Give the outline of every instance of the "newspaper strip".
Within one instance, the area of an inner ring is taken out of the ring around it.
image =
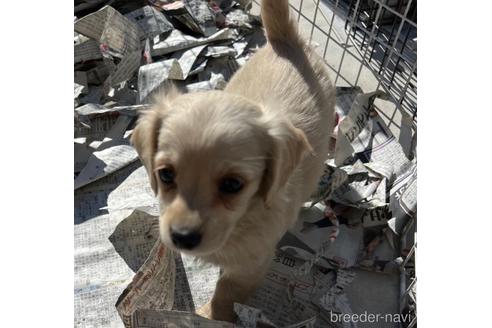
[[[188,77],[198,74],[204,71],[207,65],[208,61],[208,59],[200,56],[194,64],[191,70],[188,75]]]
[[[95,182],[82,187],[74,191],[74,195],[76,202],[75,212],[74,216],[76,220],[83,220],[87,217],[91,217],[104,214],[108,214],[107,208],[107,199],[110,193],[130,175],[134,171],[141,166],[141,163],[135,162],[119,170],[113,174],[106,176]],[[122,211],[128,214],[120,219],[118,223],[129,215],[130,215],[133,209]],[[105,238],[107,239],[114,229],[109,232]],[[120,213],[114,213],[119,217]]]
[[[354,101],[348,114],[340,123],[338,129],[337,141],[335,153],[335,162],[336,166],[340,166],[346,163],[347,159],[351,158],[354,152],[354,150],[351,144],[367,124],[370,109],[376,97],[382,97],[386,94],[379,90],[372,93],[366,94],[359,94]]]
[[[79,19],[75,22],[74,29],[77,32],[88,37],[96,40],[100,40],[103,34],[105,28],[105,24],[108,19],[108,16],[112,15],[114,9],[111,7],[104,7],[104,8],[91,14]]]
[[[220,267],[200,262],[197,258],[183,254],[182,253],[181,257],[186,276],[189,286],[195,309],[199,309],[211,299],[216,288],[217,282],[220,276]]]
[[[416,160],[410,161],[406,156],[402,147],[393,135],[379,115],[375,111],[371,111],[366,125],[360,132],[358,136],[351,144],[358,158],[364,162],[366,167],[385,177],[386,185],[391,187],[389,194],[389,198],[390,202],[389,207],[392,217],[391,219],[385,218],[387,222],[388,226],[395,235],[400,235],[407,223],[411,220],[416,217],[416,181],[417,177],[416,166]],[[408,246],[401,249],[407,252],[413,241],[413,230],[409,231],[410,238],[405,242]],[[400,201],[402,194],[405,194],[405,201]],[[383,208],[381,205],[382,210],[388,210],[387,206]],[[381,262],[376,268],[382,267]],[[392,262],[387,262],[388,265],[393,265]]]
[[[136,310],[132,318],[131,325],[126,327],[139,328],[150,328],[173,327],[189,327],[212,328],[232,328],[237,327],[233,324],[228,322],[218,321],[212,321],[195,314],[187,312],[171,311],[159,311],[147,309]]]
[[[130,174],[127,178],[110,193],[107,200],[107,209],[110,213],[123,210],[136,209],[147,213],[154,216],[159,216],[159,206],[158,201],[154,195],[150,185],[147,172],[143,166],[141,166]]]
[[[293,228],[289,230],[291,235],[299,240],[293,241],[290,236],[284,236],[278,245],[278,248],[284,251],[306,260],[313,258],[313,253],[324,250],[316,256],[322,257],[316,261],[317,264],[328,268],[346,268],[354,266],[357,262],[358,256],[363,244],[363,229],[361,224],[354,226],[349,226],[345,224],[334,225],[325,214],[323,206],[318,205],[314,207],[302,209],[299,219]],[[336,232],[335,240],[330,240],[329,236]]]
[[[182,0],[186,8],[195,22],[198,26],[202,35],[207,36],[214,34],[217,30],[215,16],[208,3],[204,1],[198,0]]]
[[[262,315],[262,311],[258,309],[245,305],[234,303],[234,311],[238,318],[236,323],[242,327],[249,328],[255,328],[259,320]]]
[[[160,311],[145,309],[140,309],[135,312],[132,319],[132,328],[159,328],[164,326],[177,327],[194,327],[217,328],[251,328],[260,327],[269,328],[267,327],[275,328],[280,327],[273,324],[262,314],[260,310],[241,304],[236,303],[234,307],[240,321],[235,324],[227,322],[212,320],[207,319],[192,313],[179,311]],[[315,328],[314,323],[317,317],[313,317],[298,323],[282,327],[283,328]]]
[[[386,226],[388,222],[391,218],[389,211],[389,206],[382,206],[376,208],[364,211],[362,217],[362,223],[364,228],[368,228]]]
[[[288,301],[285,296],[291,280],[292,270],[303,263],[284,254],[279,253],[273,260],[264,282],[251,299],[247,305],[235,304],[234,308],[240,320],[235,324],[209,320],[189,312],[159,310],[148,308],[140,308],[134,312],[131,327],[137,328],[150,327],[161,327],[165,325],[180,327],[259,327],[288,327],[292,328],[311,327],[324,327],[329,323],[318,315],[321,308],[314,303],[320,296],[335,290],[336,294],[330,295],[332,300],[336,301],[338,306],[350,309],[346,302],[345,295],[340,292],[340,288],[345,286],[349,283],[347,278],[343,283],[342,275],[335,281],[331,272],[325,272],[316,270],[309,276],[302,278],[297,278],[294,282],[293,292],[296,296],[294,300]],[[261,304],[262,311],[255,303]],[[335,288],[329,288],[335,284]]]
[[[88,15],[76,21],[74,25],[74,30],[100,43],[100,48],[104,54],[122,58],[119,63],[104,82],[104,89],[107,93],[110,87],[116,84],[124,81],[130,78],[135,70],[140,66],[141,51],[140,36],[143,32],[138,26],[113,8],[109,6],[105,6],[98,11]]]
[[[122,320],[127,328],[132,327],[132,317],[135,311],[139,309],[171,310],[174,300],[175,265],[173,252],[159,241],[157,241],[151,251],[148,258],[138,271],[129,286],[126,288],[118,299],[115,305]]]
[[[148,38],[152,38],[160,34],[168,32],[175,28],[173,26],[164,15],[164,14],[157,10],[151,6],[145,6],[143,7],[124,15],[129,19],[137,24],[140,28],[143,33],[142,33],[139,40],[143,40]]]
[[[146,39],[145,42],[143,53],[142,55],[144,60],[145,64],[149,64],[153,62],[151,51],[150,39]]]
[[[248,42],[247,43],[246,48],[241,52],[238,51],[238,56],[243,54],[243,52],[252,53],[253,53],[258,50],[265,45],[267,41],[266,40],[265,34],[263,32],[262,28],[256,28],[250,33],[244,36],[244,41]],[[242,49],[243,45],[241,45]]]
[[[377,113],[371,109],[366,116],[359,113],[359,121],[352,119],[347,121],[343,118],[357,115],[353,114],[353,108],[359,109],[364,106],[355,107],[355,104],[349,112],[337,106],[337,113],[342,117],[342,122],[339,127],[343,127],[343,122],[353,123],[347,127],[358,136],[352,140],[350,153],[355,157],[349,159],[351,165],[338,168],[347,172],[348,179],[332,193],[326,192],[327,198],[343,204],[366,209],[362,216],[363,228],[370,228],[377,227],[384,230],[384,239],[376,236],[368,237],[370,241],[362,253],[359,265],[371,270],[388,272],[395,269],[397,255],[394,238],[400,234],[409,221],[416,216],[416,162],[410,162],[406,156],[401,146],[396,140]],[[406,204],[400,201],[401,194],[408,190]],[[413,241],[410,237],[406,244],[410,246]],[[333,162],[327,161],[329,167],[334,166]],[[315,201],[319,201],[323,197],[318,197]],[[386,225],[391,229],[383,229]],[[389,198],[390,204],[386,203]],[[406,252],[408,248],[403,247]],[[362,99],[359,94],[358,99]],[[370,194],[370,198],[365,197]]]
[[[250,30],[253,28],[252,23],[256,22],[253,17],[253,16],[240,9],[236,9],[229,12],[226,16],[226,20],[225,22],[226,26],[230,27],[234,27],[243,29]]]
[[[139,67],[138,82],[140,97],[140,101],[142,102],[165,81],[170,79],[173,80],[185,80],[188,76],[193,66],[199,55],[207,45],[201,45],[196,47],[174,53],[171,59],[161,61]]]
[[[102,62],[98,62],[95,67],[92,68],[86,71],[85,71],[87,78],[88,85],[89,84],[96,85],[100,85],[109,77],[110,73],[114,68],[110,63],[109,60],[103,60]],[[86,101],[89,102],[91,101]]]
[[[136,76],[134,73],[131,80],[128,80],[109,88],[109,91],[105,95],[105,99],[107,106],[116,106],[114,105],[123,106],[132,106],[137,103],[137,99],[138,91],[135,87],[136,83]]]
[[[409,161],[404,152],[400,144],[382,119],[371,105],[375,98],[373,97],[386,98],[375,92],[366,95],[360,94],[355,98],[359,100],[358,105],[353,104],[349,114],[345,113],[337,106],[337,113],[340,117],[339,131],[337,138],[337,151],[341,152],[335,160],[335,164],[344,162],[353,163],[354,159],[349,153],[353,154],[364,163],[374,163],[380,166],[385,165],[392,168],[392,177],[387,181],[391,184],[396,176],[400,175],[402,170],[408,165]],[[345,126],[341,129],[347,131],[347,136],[340,132],[341,125]],[[343,119],[348,115],[354,118],[347,120]],[[338,136],[343,136],[339,144]],[[348,138],[352,140],[349,146]],[[351,113],[354,108],[355,112]]]
[[[204,55],[206,57],[218,58],[220,57],[227,56],[231,56],[236,57],[237,53],[236,49],[234,47],[224,46],[208,46]]]
[[[113,111],[113,110],[102,105],[95,103],[89,103],[76,108],[75,109],[75,110],[79,115],[84,116],[92,115],[96,114],[100,114]]]
[[[181,50],[192,48],[201,45],[208,44],[219,41],[231,40],[231,41],[237,37],[237,33],[234,29],[225,28],[206,38],[198,38],[183,34],[183,33],[176,29],[171,32],[170,35],[163,39],[160,38],[163,36],[158,36],[154,38],[154,43],[152,49],[152,56],[160,56]]]
[[[127,80],[132,77],[133,73],[140,67],[141,54],[141,50],[140,49],[133,51],[126,53],[126,54],[117,66],[115,70],[107,79],[104,83],[107,85],[108,92],[110,87]]]
[[[234,303],[234,310],[238,317],[236,325],[242,328],[254,328],[259,327],[270,328],[275,328],[279,327],[271,322],[263,313],[264,312],[260,310],[243,304]],[[315,316],[297,323],[281,327],[284,328],[314,328],[317,317]]]
[[[330,196],[330,198],[338,203],[360,208],[371,209],[387,205],[386,200],[386,187],[387,178],[386,178],[375,171],[369,169],[358,159],[353,165],[341,167],[342,170],[346,171],[348,177],[344,184],[340,185]]]
[[[75,0],[74,3],[74,12],[77,17],[78,17],[80,12],[93,11],[97,8],[102,6],[107,3],[111,1],[109,0]]]
[[[89,116],[98,114],[111,113],[117,113],[122,114],[128,116],[137,116],[137,112],[145,109],[149,108],[149,104],[144,104],[128,106],[120,106],[108,107],[95,103],[89,103],[78,107],[74,110],[81,116]]]
[[[85,72],[79,71],[75,71],[74,74],[74,99],[78,98],[81,94],[87,94],[89,86],[88,87],[87,75]]]
[[[218,74],[214,74],[212,73],[210,78],[208,81],[204,81],[188,84],[185,87],[186,91],[189,92],[197,92],[202,91],[217,90],[217,89],[221,90],[225,88],[227,82],[226,81],[223,75]]]
[[[168,16],[178,21],[192,32],[203,35],[207,37],[215,33],[217,29],[215,22],[215,16],[213,12],[210,8],[207,2],[199,0],[184,0],[180,1],[175,1],[169,4],[163,5],[162,8]]]
[[[89,38],[74,31],[74,45],[78,45],[88,40],[89,40]],[[75,17],[74,19],[76,19]]]
[[[367,245],[361,253],[359,257],[358,265],[363,269],[379,272],[392,273],[400,274],[399,266],[397,263],[398,253],[395,248],[393,240],[394,236],[387,227],[380,233],[372,237]],[[370,237],[369,232],[367,237]]]
[[[139,36],[140,30],[138,26],[110,6],[105,6],[98,11],[81,18],[76,21],[74,25],[74,30],[79,33],[97,41],[122,57],[125,53],[141,49]]]
[[[140,67],[138,74],[138,84],[139,96],[140,102],[144,102],[150,94],[160,86],[163,82],[167,80],[172,76],[177,76],[181,75],[179,63],[176,59],[169,59],[145,65]]]
[[[117,252],[121,257],[134,272],[137,272],[149,256],[154,245],[159,238],[158,221],[157,217],[137,209],[135,209],[129,216],[117,225],[114,231],[108,238]]]
[[[336,282],[324,295],[320,297],[317,303],[324,309],[331,313],[353,315],[347,295],[344,293],[344,289],[351,284],[355,276],[355,272],[346,270],[337,270],[336,275]],[[357,324],[355,322],[351,321],[346,322],[342,320],[341,325],[344,328],[357,328]]]
[[[246,50],[248,46],[248,42],[247,37],[244,37],[239,40],[233,43],[232,46],[234,49],[236,53],[235,58],[237,58],[241,56]]]
[[[131,280],[134,274],[125,262],[114,249],[108,238],[122,219],[129,215],[129,211],[121,212],[116,215],[110,215],[99,209],[106,204],[107,194],[119,184],[133,169],[131,165],[110,176],[103,178],[92,184],[74,191],[74,265],[74,301],[75,305],[74,322],[74,327],[119,327],[123,325],[114,305],[115,301]]]
[[[84,138],[75,138],[74,141],[74,173],[78,173],[86,166],[88,159],[91,155],[94,150],[90,148],[87,142],[87,138],[83,137]]]
[[[348,178],[347,172],[325,162],[325,166],[323,174],[319,182],[317,191],[311,196],[311,206],[325,199],[329,199],[334,191],[342,185]]]
[[[217,58],[212,58],[208,61],[206,70],[202,73],[199,74],[199,80],[203,81],[212,79],[213,75],[221,75],[225,81],[229,81],[232,76],[240,67],[237,62],[234,58],[226,57],[221,57]]]
[[[101,215],[108,214],[106,207],[109,194],[130,175],[134,171],[143,165],[137,161],[136,161],[110,175],[104,177],[95,182],[75,190],[74,195],[74,201],[76,204],[74,212],[74,222],[76,226],[90,218]],[[110,230],[104,237],[105,241],[114,230]],[[131,211],[127,211],[129,216]],[[114,214],[120,216],[117,212]]]
[[[121,106],[117,106],[110,108],[113,110],[123,115],[134,117],[138,116],[139,112],[147,109],[151,107],[151,105],[149,104],[138,104],[140,105]]]
[[[103,58],[100,48],[99,43],[94,40],[90,39],[82,43],[74,45],[74,63],[79,63],[88,61],[93,60],[99,60]]]
[[[414,115],[409,115],[407,111],[401,111],[402,116],[399,134],[399,142],[401,145],[407,158],[412,159],[416,156],[416,144],[417,132],[415,128]]]
[[[94,140],[101,140],[105,137],[107,133],[115,123],[119,116],[117,113],[108,112],[101,115],[87,115],[89,116],[79,115],[75,111],[77,120],[79,120],[81,124],[76,126],[74,130],[74,138],[81,138],[86,137],[88,142],[92,142]]]
[[[390,207],[392,215],[389,224],[390,228],[398,235],[402,232],[403,228],[409,220],[416,217],[417,211],[417,168],[416,161],[412,160],[403,171],[396,179],[390,191]]]
[[[99,151],[94,152],[88,160],[87,164],[74,181],[74,189],[77,189],[100,179],[137,160],[138,156],[135,150],[132,146],[123,144],[115,146]]]
[[[135,118],[123,115],[120,115],[105,136],[103,140],[97,140],[93,141],[88,145],[92,148],[99,151],[116,145],[124,144],[128,144],[128,140],[129,134],[127,133],[127,129],[130,124]]]
[[[174,53],[171,57],[177,59],[180,67],[180,74],[175,76],[171,76],[170,79],[181,80],[185,80],[188,76],[192,68],[198,57],[202,52],[206,45],[201,45],[190,49],[179,51]]]
[[[122,327],[121,320],[114,306],[115,301],[131,280],[133,273],[113,248],[107,237],[112,231],[118,220],[106,214],[92,213],[84,209],[84,215],[79,215],[82,207],[89,206],[93,207],[97,205],[92,196],[92,201],[84,203],[77,202],[74,235],[74,327],[80,328],[89,327]]]
[[[278,252],[272,261],[271,265],[262,284],[246,304],[257,309],[262,309],[262,314],[278,327],[303,327],[298,323],[307,322],[314,322],[313,327],[326,327],[329,323],[319,315],[321,309],[314,302],[324,291],[328,291],[333,284],[333,275],[332,271],[321,270],[315,266],[307,275],[301,276],[294,276],[293,273],[304,264],[303,260],[297,259],[283,252]],[[289,289],[294,298],[287,297]]]
[[[188,312],[195,313],[197,308],[195,305],[191,291],[186,273],[186,270],[183,264],[180,253],[176,252],[175,255],[176,275],[175,284],[175,298],[172,310],[179,311],[183,311]]]

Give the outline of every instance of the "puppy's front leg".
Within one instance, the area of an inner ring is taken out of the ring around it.
[[[250,297],[261,282],[267,270],[270,258],[267,258],[258,266],[252,270],[238,267],[240,268],[229,269],[225,268],[223,273],[217,283],[216,289],[210,304],[210,309],[211,319],[233,322],[236,316],[234,313],[233,307],[234,303],[243,303]]]

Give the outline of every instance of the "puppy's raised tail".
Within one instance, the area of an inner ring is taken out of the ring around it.
[[[261,5],[261,15],[264,27],[265,27],[267,38],[270,43],[297,43],[299,40],[296,22],[291,19],[288,0],[262,0]]]

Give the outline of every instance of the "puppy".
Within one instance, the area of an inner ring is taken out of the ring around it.
[[[198,312],[211,319],[234,321],[233,303],[245,302],[263,278],[274,252],[276,244],[289,227],[295,223],[300,208],[317,186],[328,150],[334,115],[335,92],[322,59],[299,37],[295,23],[289,17],[288,0],[263,0],[261,13],[268,41],[233,77],[224,90],[181,95],[176,89],[168,88],[159,96],[152,108],[142,114],[133,133],[132,141],[148,173],[151,185],[161,204],[160,235],[163,242],[170,247],[222,267],[222,273],[211,301]]]

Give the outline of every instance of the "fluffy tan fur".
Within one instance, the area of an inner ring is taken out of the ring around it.
[[[198,231],[203,235],[200,244],[191,250],[180,250],[221,267],[223,271],[212,299],[199,313],[213,319],[233,321],[233,302],[245,302],[260,282],[274,253],[276,244],[289,227],[296,221],[300,207],[315,189],[322,172],[333,122],[335,93],[322,60],[298,35],[295,23],[289,19],[288,0],[263,0],[261,12],[268,40],[267,45],[259,51],[233,77],[224,91],[182,94],[170,87],[157,97],[155,105],[141,116],[132,136],[132,140],[148,172],[151,184],[161,203],[160,232],[162,242],[175,249],[170,236],[170,227]],[[245,184],[238,194],[224,195],[219,190],[218,183],[224,176],[235,176]],[[171,166],[175,172],[175,186],[171,188],[160,181],[158,171]]]

